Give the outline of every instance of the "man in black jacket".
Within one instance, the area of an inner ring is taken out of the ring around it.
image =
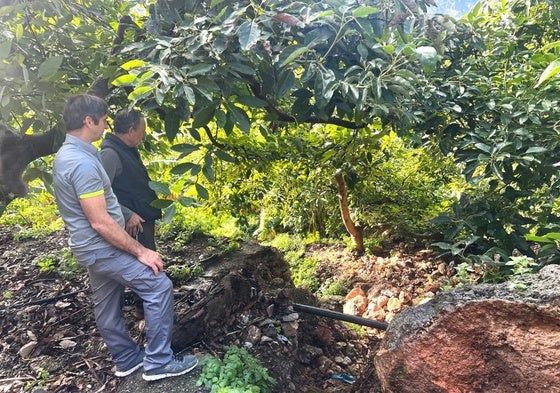
[[[138,111],[125,109],[118,112],[114,118],[113,127],[114,133],[107,133],[101,145],[101,155],[102,163],[108,175],[115,193],[122,208],[126,223],[126,231],[144,246],[156,251],[155,238],[155,220],[161,218],[161,210],[151,206],[150,203],[157,198],[156,193],[147,185],[150,180],[146,168],[142,162],[137,148],[144,139],[146,130],[146,121],[143,115]]]

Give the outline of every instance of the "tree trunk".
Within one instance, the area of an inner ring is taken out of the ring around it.
[[[56,134],[61,128],[55,127],[44,133],[31,135],[19,135],[0,123],[0,204],[6,205],[15,198],[25,196],[27,189],[26,185],[22,179],[23,172],[29,163],[36,159],[54,153],[53,148]]]
[[[343,222],[347,230],[351,237],[355,251],[361,254],[364,252],[365,248],[364,249],[363,229],[354,223],[351,216],[348,204],[348,198],[346,184],[344,180],[342,172],[339,171],[335,176],[338,190],[339,206]]]

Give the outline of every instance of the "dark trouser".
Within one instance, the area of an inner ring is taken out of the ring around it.
[[[155,237],[155,221],[147,221],[142,223],[143,231],[138,233],[137,240],[145,247],[155,251],[156,250]]]

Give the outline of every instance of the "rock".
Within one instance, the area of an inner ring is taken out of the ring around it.
[[[299,319],[299,314],[297,313],[291,313],[291,314],[283,316],[282,319],[283,322],[287,322],[296,321]]]
[[[31,341],[26,344],[22,346],[18,352],[18,353],[22,358],[26,358],[30,355],[37,345],[37,341]]]
[[[293,338],[297,336],[299,324],[297,320],[289,322],[282,322],[281,324],[282,330],[285,336],[289,338]]]
[[[298,350],[296,355],[299,362],[303,364],[311,364],[315,360],[323,356],[323,352],[320,348],[305,344],[301,346]]]
[[[537,274],[519,276],[506,283],[494,285],[484,284],[457,289],[438,295],[423,305],[406,309],[397,315],[389,326],[375,359],[376,370],[384,392],[388,393],[449,392],[503,392],[507,393],[560,392],[560,265],[548,265]]]
[[[252,344],[253,345],[257,344],[261,339],[262,335],[261,329],[253,325],[251,325],[247,330],[247,335],[246,340]]]
[[[384,295],[380,295],[376,300],[375,302],[378,306],[382,308],[386,306],[390,298]]]
[[[61,340],[59,344],[61,348],[66,349],[71,348],[76,346],[77,344],[75,341],[67,339]]]
[[[362,315],[366,309],[368,304],[368,299],[364,291],[360,288],[353,288],[345,298],[345,302],[343,308],[343,312],[352,315]]]
[[[332,345],[334,341],[333,333],[329,327],[324,324],[319,324],[321,325],[318,325],[313,333],[315,340],[323,347],[328,347]]]
[[[402,308],[402,304],[400,300],[397,298],[390,298],[387,304],[387,309],[389,312],[393,312],[398,311]]]

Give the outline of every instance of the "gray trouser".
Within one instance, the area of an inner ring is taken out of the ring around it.
[[[166,364],[172,359],[171,340],[174,315],[174,300],[172,283],[164,273],[154,274],[152,269],[139,262],[134,256],[114,248],[107,248],[94,251],[95,257],[95,262],[87,267],[93,294],[94,309],[97,326],[117,366],[123,366],[127,364],[137,355],[139,350],[138,346],[130,337],[126,329],[122,310],[124,287],[128,287],[138,295],[143,301],[146,330],[146,342],[144,364],[144,370],[150,370]]]

